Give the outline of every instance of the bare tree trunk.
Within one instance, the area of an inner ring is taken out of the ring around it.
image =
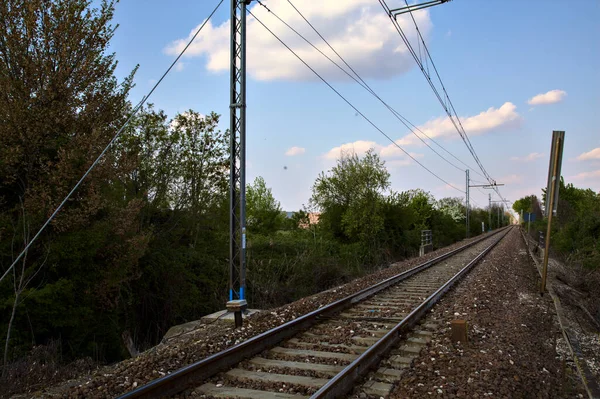
[[[21,274],[19,280],[18,287],[17,284],[17,275],[16,268],[13,268],[13,285],[15,294],[15,298],[12,309],[11,316],[8,326],[5,343],[2,376],[5,376],[6,374],[8,363],[8,355],[9,343],[11,334],[12,326],[16,312],[17,307],[19,298],[22,291],[23,280],[25,271],[25,267],[27,258],[27,253],[25,253],[22,262]],[[26,227],[27,225],[25,219],[25,211],[21,202],[22,206],[23,226],[24,232],[23,230],[24,247],[26,247],[28,242],[28,233]],[[14,237],[13,240],[14,243]]]
[[[129,353],[132,358],[139,356],[139,352],[135,346],[131,334],[129,330],[125,330],[122,334],[122,338],[125,345]]]
[[[7,331],[4,352],[2,376],[5,376],[8,364],[8,353],[12,328],[17,308],[19,303],[20,297],[24,290],[34,278],[44,265],[46,260],[41,263],[36,271],[34,271],[30,277],[26,281],[25,278],[27,267],[27,262],[28,254],[26,251],[21,262],[21,266],[20,275],[17,282],[17,267],[13,268],[13,283],[15,298],[12,309],[11,316],[8,326]],[[26,247],[28,245],[30,237],[29,230],[29,226],[26,219],[26,212],[23,202],[21,200],[23,232],[23,246]]]
[[[14,319],[19,298],[19,294],[15,297],[15,301],[13,305],[11,316],[8,326],[5,344],[4,353],[2,376],[3,377],[6,375],[8,363],[8,356],[9,342],[11,333],[12,325]]]

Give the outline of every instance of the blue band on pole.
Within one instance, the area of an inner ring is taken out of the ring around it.
[[[234,290],[230,289],[229,294],[229,300],[232,301],[233,299],[233,291]]]
[[[238,298],[242,300],[245,299],[244,292],[244,287],[240,287],[240,298]]]

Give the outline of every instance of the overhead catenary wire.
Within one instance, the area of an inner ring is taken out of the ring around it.
[[[435,153],[451,165],[461,171],[464,172],[461,168],[449,161],[430,146],[409,127],[405,124],[407,123],[423,134],[445,151],[468,168],[472,170],[480,176],[485,178],[486,177],[458,158],[435,140],[422,131],[399,113],[378,96],[372,88],[368,84],[336,50],[318,30],[302,13],[292,2],[291,0],[287,0],[290,5],[300,16],[351,71],[361,81],[359,81],[351,75],[343,68],[329,57],[297,31],[266,6],[259,0],[256,1],[285,25],[335,65],[342,71],[374,96],[381,102],[397,117],[404,119],[406,123],[402,120],[400,120],[409,130]],[[476,203],[478,207],[480,205]]]
[[[330,44],[314,26],[300,11],[292,2],[291,0],[287,0],[288,2],[301,17],[327,45],[346,65],[369,90],[393,112],[411,126],[425,136],[439,147],[465,166],[481,176],[485,178],[485,176],[481,175],[478,171],[461,160],[431,137],[424,132],[419,128],[382,100],[377,95],[370,87],[360,76]],[[411,128],[407,126],[408,129],[420,139],[421,139]],[[441,157],[445,160],[447,159]],[[452,165],[456,167],[453,163]]]
[[[378,0],[388,15],[393,24],[409,51],[413,58],[417,63],[433,91],[446,112],[451,122],[454,126],[473,157],[484,174],[486,179],[491,179],[483,167],[480,163],[478,158],[471,147],[465,134],[459,128],[448,106],[449,97],[437,70],[437,68],[433,62],[425,45],[424,40],[420,40],[424,43],[424,50],[426,54],[431,61],[431,64],[442,87],[444,94],[443,98],[438,89],[432,80],[427,66],[427,73],[421,59],[421,55],[416,53],[413,47],[399,24],[393,16],[389,8],[384,0]],[[417,25],[417,33],[421,39],[420,32]],[[412,12],[409,12],[412,18],[414,19]]]
[[[460,136],[488,182],[492,185],[498,196],[504,200],[499,190],[495,185],[495,181],[489,174],[476,153],[474,148],[458,116],[433,60],[411,11],[409,13],[413,21],[419,40],[419,49],[422,42],[423,50],[426,56],[424,60],[429,60],[442,89],[443,93],[443,98],[438,89],[432,80],[429,71],[428,62],[425,68],[421,59],[420,55],[418,56],[407,37],[384,0],[378,0],[402,39],[414,59],[417,63],[439,101],[446,112],[448,117]],[[407,0],[404,2],[408,5]]]
[[[333,52],[348,68],[356,77],[356,78],[338,64],[296,30],[283,20],[274,12],[266,6],[259,0],[256,1],[276,18],[317,51],[331,62],[339,69],[379,100],[408,130],[424,144],[428,147],[437,155],[449,164],[462,172],[466,171],[451,162],[434,149],[413,130],[410,126],[418,131],[455,159],[480,176],[484,178],[486,177],[480,173],[475,169],[461,160],[439,143],[416,126],[382,99],[343,57],[339,53],[319,31],[304,15],[294,4],[291,0],[286,0],[290,5],[298,14],[302,18]]]
[[[64,206],[66,203],[82,183],[120,136],[121,134],[141,108],[177,63],[205,26],[222,4],[224,0],[220,0],[219,2],[207,18],[200,26],[187,44],[160,78],[132,111],[128,118],[115,134],[103,150],[71,190],[37,232],[34,237],[30,240],[11,265],[0,278],[0,283],[23,257]]]
[[[437,68],[432,58],[428,48],[421,34],[421,32],[415,19],[412,11],[408,11],[415,27],[419,40],[419,52],[421,43],[423,44],[423,50],[426,56],[425,59],[429,76],[428,60],[430,60],[432,66],[444,93],[444,98],[448,101],[444,104],[446,107],[450,106],[460,127],[460,131],[457,127],[459,133],[465,142],[469,150],[484,173],[488,179],[490,178],[480,161],[461,122],[440,76]],[[409,6],[407,0],[405,0],[407,7]],[[448,116],[452,118],[452,115]]]
[[[350,73],[295,29],[291,26],[261,1],[256,1],[283,24],[333,64],[344,73],[372,95],[384,105],[410,132],[442,159],[450,165],[462,172],[465,172],[462,168],[453,163],[443,156],[430,145],[412,129],[414,129],[418,131],[451,156],[468,168],[474,169],[458,158],[435,140],[420,129],[381,98],[344,58],[339,53],[319,31],[302,13],[290,0],[287,0],[289,4],[323,41],[345,65],[353,73]]]
[[[484,192],[480,189],[481,188],[476,187],[477,191],[478,191],[482,194],[486,196],[489,194]]]
[[[296,57],[324,83],[333,91],[358,114],[380,133],[405,154],[423,168],[435,177],[450,187],[462,193],[465,192],[445,180],[420,162],[403,148],[399,145],[370,119],[336,89],[289,46],[261,21],[252,11],[248,9],[248,13],[274,37],[278,41]]]
[[[460,129],[453,123],[458,132],[463,134],[461,136],[475,160],[487,179],[492,185],[494,190],[503,201],[506,201],[499,190],[494,179],[490,176],[480,160],[466,132],[450,98],[445,87],[429,51],[429,50],[421,34],[420,30],[411,10],[409,13],[414,25],[421,43],[422,43],[426,56],[425,60],[429,59],[430,60],[444,93],[447,102],[456,118]],[[408,8],[408,0],[405,0],[406,4]]]
[[[376,93],[335,49],[323,36],[294,5],[290,0],[288,2],[314,31],[356,76],[356,78],[338,64],[296,30],[283,20],[274,12],[258,0],[258,3],[262,6],[276,18],[331,62],[338,68],[362,87],[368,91],[387,107],[400,121],[406,127],[418,138],[435,153],[451,165],[461,171],[464,172],[461,168],[449,161],[430,146],[409,127],[401,118],[405,119],[410,124],[418,130],[420,130],[409,121],[396,111],[383,100]],[[457,158],[434,140],[421,131],[425,135],[437,144],[447,152],[469,168],[469,166]]]

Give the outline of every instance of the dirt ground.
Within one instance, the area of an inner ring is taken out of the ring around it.
[[[540,296],[538,289],[540,278],[528,253],[519,231],[515,229],[453,290],[434,308],[428,317],[443,322],[446,327],[440,330],[396,385],[391,398],[418,398],[432,396],[442,398],[481,398],[490,397],[513,398],[583,398],[586,394],[566,350],[552,300],[549,295]],[[456,319],[467,319],[469,342],[463,345],[450,342],[450,322]]]
[[[564,343],[571,357],[571,350],[575,353],[580,371],[584,376],[590,396],[594,398],[600,398],[600,300],[600,270],[593,271],[585,270],[574,265],[567,266],[562,262],[551,252],[548,264],[548,284],[560,313],[560,319],[562,326],[569,338],[571,349]],[[543,253],[534,242],[525,236],[530,249],[530,253],[539,273],[541,273]]]

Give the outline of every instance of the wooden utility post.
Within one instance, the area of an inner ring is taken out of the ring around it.
[[[546,286],[549,251],[551,232],[551,226],[553,215],[557,206],[558,198],[558,190],[557,186],[560,181],[560,173],[562,157],[562,153],[564,142],[564,131],[553,131],[551,159],[550,161],[548,185],[546,193],[546,211],[548,219],[547,222],[547,231],[545,239],[545,247],[542,274],[542,280],[540,290],[541,294],[544,293]]]

